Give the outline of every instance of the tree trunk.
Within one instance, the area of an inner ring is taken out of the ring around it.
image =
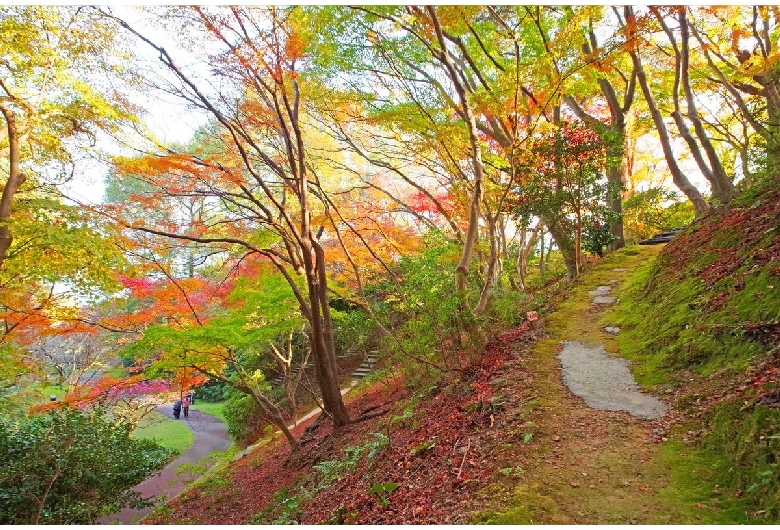
[[[280,429],[288,442],[292,451],[295,451],[298,447],[298,442],[288,428],[284,420],[278,407],[265,397],[253,392],[251,394],[256,404],[263,410],[264,410],[273,424]]]
[[[499,253],[498,235],[496,230],[497,218],[500,214],[487,216],[488,228],[488,234],[490,245],[490,254],[488,268],[480,298],[477,305],[474,310],[474,315],[481,315],[486,309],[492,288],[495,285],[494,278],[498,272],[499,276],[501,271],[497,271],[498,267]]]
[[[771,177],[780,178],[780,107],[774,102],[773,98],[766,96],[768,117],[767,126],[768,134],[766,138],[767,143],[766,156],[767,176]],[[776,90],[780,83],[776,83]]]
[[[461,291],[465,290],[467,282],[467,276],[478,237],[478,228],[480,216],[480,209],[483,193],[483,178],[484,170],[475,116],[464,86],[453,64],[447,48],[443,32],[434,6],[427,6],[427,10],[433,24],[440,50],[437,58],[445,67],[459,97],[459,102],[464,113],[470,141],[472,164],[474,175],[474,185],[469,209],[468,226],[460,261],[456,267],[456,290]]]
[[[629,53],[632,59],[634,67],[637,73],[637,78],[651,114],[654,124],[657,130],[667,165],[671,173],[673,181],[678,188],[686,195],[693,205],[698,218],[709,210],[709,206],[697,188],[690,182],[677,163],[676,156],[672,150],[670,137],[662,116],[649,86],[646,74],[643,68],[635,42],[629,49]],[[624,9],[627,21],[635,19],[631,6],[625,6]],[[629,39],[636,39],[636,35],[629,33]],[[637,31],[633,28],[632,32]]]
[[[522,230],[522,234],[520,242],[520,247],[518,251],[518,257],[516,263],[517,282],[519,290],[524,291],[526,290],[525,278],[527,273],[528,263],[528,258],[530,251],[534,248],[541,224],[538,222],[531,232],[530,237],[526,238],[527,230],[526,226]],[[542,242],[542,255],[543,253],[543,240]]]
[[[608,246],[608,250],[613,251],[624,247],[625,243],[623,225],[622,202],[622,192],[625,186],[624,179],[625,123],[619,131],[620,139],[620,146],[614,146],[608,145],[607,150],[608,161],[606,174],[608,183],[607,198],[607,202],[610,209],[617,214],[618,218],[610,222],[610,233],[614,239]]]
[[[576,226],[574,246],[575,265],[578,276],[583,271],[582,253],[582,222],[581,209],[578,207],[576,214]]]
[[[578,273],[577,258],[576,259],[574,239],[571,236],[571,230],[566,230],[561,224],[559,220],[551,218],[547,215],[543,215],[542,219],[549,232],[562,254],[567,271],[567,278],[571,279],[577,277]]]
[[[329,305],[329,298],[327,290],[327,282],[325,256],[322,247],[315,241],[313,243],[315,252],[319,282],[318,294],[322,313],[322,332],[324,349],[323,354],[323,364],[326,368],[329,379],[326,384],[321,384],[320,387],[323,393],[323,400],[330,403],[329,411],[333,418],[335,429],[350,423],[350,417],[343,402],[339,381],[333,330],[333,321]]]
[[[20,169],[20,152],[18,127],[13,110],[4,103],[0,101],[0,109],[5,117],[9,144],[9,176],[3,189],[0,201],[0,267],[1,269],[13,240],[13,236],[7,224],[12,213],[13,199],[20,186],[25,182],[26,178]]]
[[[704,177],[710,182],[712,193],[712,198],[727,204],[738,194],[731,180],[726,174],[720,159],[709,138],[699,117],[693,92],[690,83],[689,66],[689,34],[685,7],[677,7],[680,26],[680,46],[678,47],[674,34],[666,23],[663,15],[656,8],[651,8],[671,43],[675,54],[675,77],[672,95],[675,109],[672,116],[682,137],[687,144],[692,155]],[[683,118],[679,100],[679,88],[681,84],[685,97],[688,117],[693,125],[696,137],[691,133]],[[702,148],[706,154],[708,162],[703,159]]]

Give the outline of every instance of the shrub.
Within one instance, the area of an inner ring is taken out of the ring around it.
[[[165,463],[171,452],[150,440],[138,440],[130,438],[130,425],[113,423],[99,409],[83,412],[73,409],[64,409],[42,414],[16,422],[0,421],[0,508],[0,524],[92,524],[101,516],[116,512],[127,505],[138,507],[145,504],[138,493],[129,490]]]

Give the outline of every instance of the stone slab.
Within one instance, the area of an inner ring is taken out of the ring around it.
[[[608,305],[613,303],[615,302],[615,298],[611,296],[595,296],[592,302],[594,304]]]
[[[589,348],[577,341],[562,341],[563,348],[558,356],[562,366],[563,380],[572,393],[583,398],[589,407],[600,410],[613,411],[625,411],[640,419],[655,419],[662,416],[667,410],[664,404],[653,396],[641,393],[629,368],[630,364],[626,359],[609,356],[602,346]]]

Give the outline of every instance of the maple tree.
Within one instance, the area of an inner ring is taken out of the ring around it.
[[[0,267],[6,259],[13,240],[11,226],[14,202],[22,185],[35,186],[44,181],[41,168],[47,166],[56,183],[68,179],[78,155],[73,146],[93,143],[100,130],[115,131],[121,123],[133,119],[116,91],[107,95],[94,80],[98,71],[118,78],[119,71],[109,54],[118,47],[112,26],[102,23],[92,10],[83,8],[31,6],[5,6],[0,13],[0,26],[6,42],[4,59],[0,67],[0,107],[4,120],[0,139],[6,177],[0,204]]]
[[[175,171],[187,177],[181,181],[187,188],[169,187],[165,180],[155,182],[160,194],[173,195],[190,193],[218,197],[234,218],[227,224],[199,225],[197,231],[177,231],[175,226],[153,228],[135,222],[136,230],[178,239],[219,246],[224,249],[237,246],[272,263],[287,281],[311,330],[311,344],[317,378],[325,409],[338,427],[351,421],[343,404],[338,381],[324,249],[319,240],[322,235],[313,223],[314,204],[320,190],[306,162],[307,139],[302,124],[301,107],[304,100],[297,65],[303,59],[302,48],[294,21],[287,16],[287,9],[273,8],[236,8],[210,10],[197,8],[178,11],[173,20],[187,25],[190,31],[198,30],[212,46],[222,46],[221,52],[207,53],[224,68],[219,72],[225,81],[233,80],[251,96],[232,106],[223,99],[212,97],[198,87],[194,77],[186,73],[165,49],[146,38],[124,21],[118,21],[124,28],[157,51],[161,62],[181,83],[181,95],[210,113],[220,125],[230,158],[200,158],[176,152],[167,156],[124,161],[127,171],[163,177]],[[301,273],[306,281],[303,290],[292,276]],[[251,38],[243,34],[250,26],[257,31]]]
[[[746,147],[741,152],[745,169],[750,162],[757,163],[768,177],[777,173],[780,163],[778,156],[780,136],[778,128],[780,113],[780,79],[777,74],[778,54],[777,34],[780,15],[776,6],[719,6],[709,8],[689,8],[690,16],[685,18],[690,32],[699,45],[699,52],[708,66],[710,74],[715,76],[714,82],[723,89],[722,100],[729,105],[732,115],[740,115],[749,129],[759,140],[749,140],[742,145],[755,145],[762,153],[757,161],[751,159]],[[745,177],[750,177],[751,171],[743,171]]]
[[[521,216],[547,209],[546,216],[555,216],[557,224],[570,226],[568,231],[573,237],[575,275],[582,271],[582,235],[586,213],[608,222],[604,217],[607,210],[605,188],[609,185],[606,180],[606,147],[596,131],[581,124],[564,123],[560,128],[545,135],[540,135],[535,139],[528,152],[526,162],[518,167],[519,174],[516,192],[517,202],[512,209]]]
[[[605,43],[600,43],[596,35],[596,16],[588,21],[586,30],[587,38],[581,42],[581,52],[586,58],[587,66],[576,75],[567,88],[564,100],[569,108],[583,121],[598,131],[601,137],[607,140],[607,178],[611,185],[609,201],[611,210],[616,214],[610,225],[610,231],[614,240],[611,247],[616,249],[624,246],[622,211],[622,190],[625,186],[628,177],[626,163],[627,152],[628,116],[635,99],[636,83],[636,70],[633,66],[627,71],[616,48],[615,36],[609,36]],[[603,110],[596,100],[591,99],[595,94],[594,80],[600,96],[606,103],[609,116],[598,114]],[[583,101],[587,98],[593,109],[588,112],[578,100]],[[599,16],[604,17],[608,14],[605,8]]]

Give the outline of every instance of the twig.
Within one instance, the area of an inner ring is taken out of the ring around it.
[[[458,480],[461,476],[463,467],[471,444],[470,439],[469,440],[469,441],[465,451],[463,457],[457,476]]]

